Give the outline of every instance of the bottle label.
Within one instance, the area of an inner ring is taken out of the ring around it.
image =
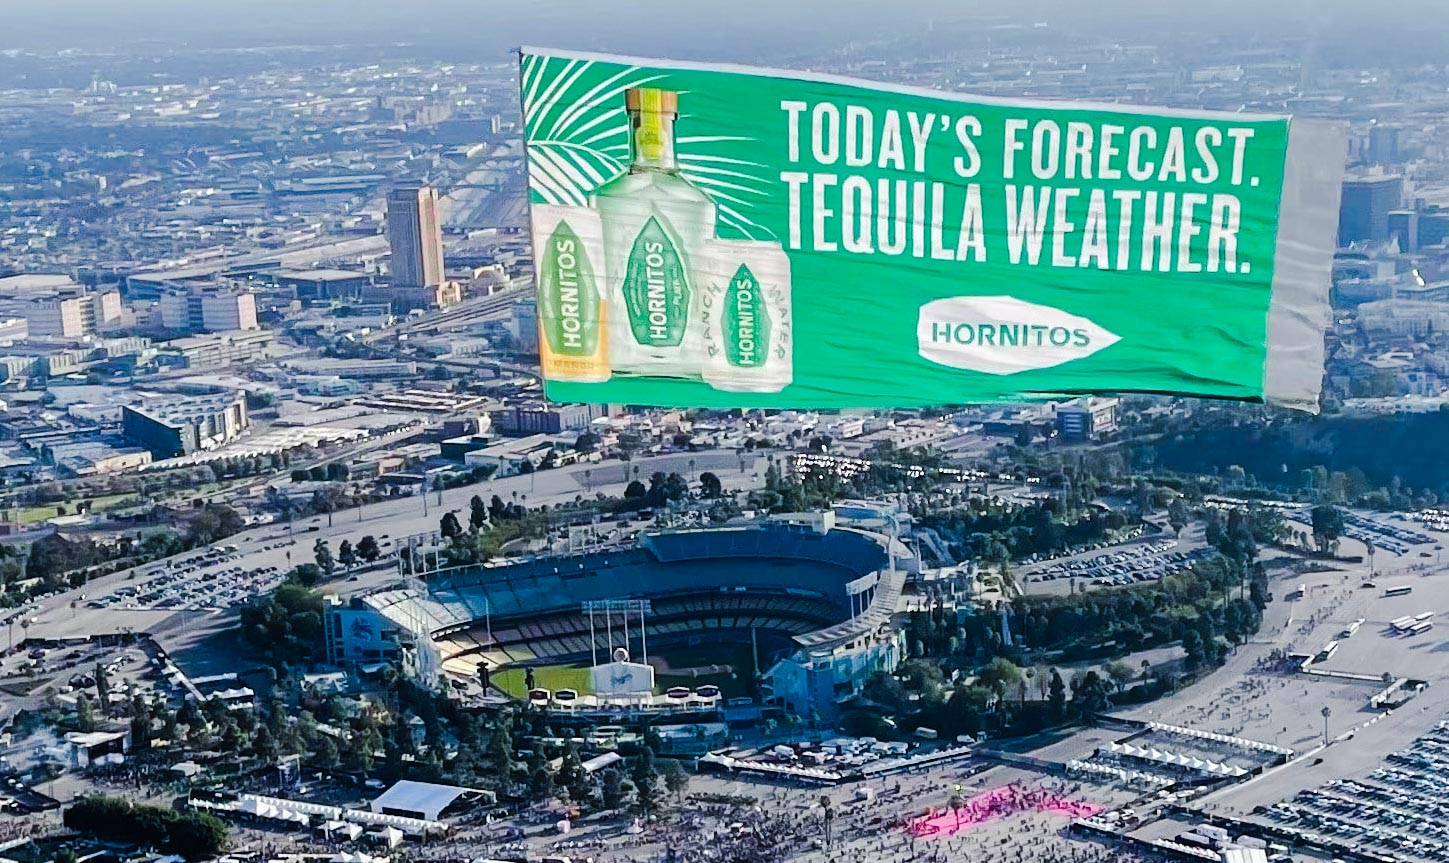
[[[691,294],[685,268],[677,247],[655,216],[651,216],[634,242],[625,269],[622,290],[633,338],[639,345],[649,347],[675,347],[681,345],[685,332]]]
[[[758,281],[746,265],[741,265],[730,282],[724,302],[722,325],[725,357],[731,365],[744,368],[756,368],[764,366],[768,360],[772,324],[763,292]]]
[[[566,221],[561,221],[547,243],[542,263],[539,294],[540,314],[546,338],[553,352],[567,356],[590,356],[597,350],[599,337],[599,306],[594,274],[583,244]]]

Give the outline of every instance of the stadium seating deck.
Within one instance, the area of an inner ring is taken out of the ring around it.
[[[604,643],[605,622],[595,620],[595,639],[591,640],[589,615],[580,610],[584,602],[634,598],[651,600],[645,620],[648,638],[666,640],[707,632],[711,638],[756,629],[786,634],[805,646],[824,646],[890,619],[904,577],[883,572],[888,560],[881,538],[861,531],[835,530],[822,534],[794,526],[772,524],[665,532],[643,536],[637,548],[539,558],[440,573],[428,581],[426,598],[409,589],[375,593],[365,600],[399,625],[435,641],[445,672],[471,677],[482,663],[494,667],[523,663],[569,661],[591,657],[595,645]],[[851,621],[847,584],[873,572],[882,572],[874,600],[864,614]],[[637,633],[638,617],[630,619],[630,631]],[[617,614],[614,618],[615,640],[621,625]]]

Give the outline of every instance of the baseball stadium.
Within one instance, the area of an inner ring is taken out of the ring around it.
[[[902,637],[890,623],[903,581],[885,535],[836,525],[828,512],[798,523],[767,520],[740,525],[647,532],[628,544],[576,553],[553,554],[436,571],[328,609],[327,644],[332,661],[362,663],[396,660],[413,676],[433,685],[446,679],[459,691],[486,678],[492,688],[555,710],[663,710],[722,706],[728,699],[754,696],[798,714],[834,715],[837,704],[854,696],[874,670],[894,668],[901,657]]]

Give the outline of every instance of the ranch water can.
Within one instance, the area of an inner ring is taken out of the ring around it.
[[[607,305],[604,299],[604,275],[603,230],[600,216],[590,208],[535,204],[532,208],[533,241],[537,246],[537,312],[540,360],[544,379],[578,382],[604,382],[611,377],[608,353]]]
[[[792,327],[790,261],[780,244],[771,242],[716,240],[705,245],[696,270],[704,288],[701,305],[701,328],[705,344],[702,372],[703,381],[717,390],[740,392],[778,392],[792,382]]]

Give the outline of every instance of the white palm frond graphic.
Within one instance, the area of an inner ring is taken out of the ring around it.
[[[624,105],[624,92],[660,80],[666,76],[633,66],[618,67],[589,61],[525,54],[520,72],[530,189],[549,204],[587,206],[591,192],[629,167],[629,121]],[[716,201],[721,221],[751,239],[773,239],[773,234],[747,214],[771,194],[766,165],[709,152],[715,145],[749,143],[755,139],[717,135],[680,137],[676,142],[681,175]]]
[[[630,65],[599,80],[594,62],[528,55],[523,60],[521,75],[530,187],[549,204],[586,206],[590,192],[628,167],[628,120],[623,95],[628,89],[645,85],[660,78]]]

